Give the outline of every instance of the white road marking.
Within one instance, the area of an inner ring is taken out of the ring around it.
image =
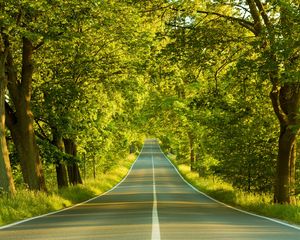
[[[157,198],[156,191],[155,174],[155,170],[154,166],[153,153],[152,155],[152,164],[153,182],[153,202],[152,219],[152,240],[160,240],[160,230],[158,214],[157,209]]]

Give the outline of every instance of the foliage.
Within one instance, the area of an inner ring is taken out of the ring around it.
[[[40,148],[40,152],[41,156],[44,160],[46,164],[56,164],[54,163],[58,160],[56,159],[61,159],[61,161],[67,164],[72,163],[79,162],[81,161],[79,158],[61,151],[59,149],[48,142],[44,140],[40,140],[39,139],[38,144]]]
[[[17,77],[16,86],[19,94],[13,94],[11,82],[5,101],[10,107],[8,113],[15,112],[17,107],[15,103],[18,96],[24,96],[29,120],[34,120],[34,135],[38,140],[39,152],[48,178],[55,176],[55,168],[60,164],[70,165],[75,162],[86,178],[108,172],[119,163],[117,159],[141,145],[143,138],[148,135],[159,138],[167,151],[173,154],[182,163],[188,164],[202,176],[213,176],[229,182],[236,188],[251,192],[268,194],[272,191],[278,195],[278,191],[274,187],[282,176],[293,175],[293,169],[287,174],[281,174],[280,163],[291,162],[291,167],[296,153],[296,140],[299,129],[299,106],[300,102],[299,71],[299,4],[295,1],[167,1],[163,0],[145,1],[106,0],[102,1],[16,1],[8,0],[0,3],[0,33],[7,51],[12,53],[13,65],[7,60],[6,73]],[[8,133],[10,156],[16,184],[25,188],[20,171],[20,157],[16,153],[16,144],[12,143],[12,134]],[[296,180],[288,178],[291,195],[297,195],[300,188],[299,175],[299,160],[296,164]],[[66,138],[76,143],[77,157],[65,153],[63,145],[56,146]],[[32,51],[30,64],[24,65],[24,40],[31,43]],[[32,72],[26,94],[21,88],[26,66]],[[278,144],[287,133],[291,134],[292,144]],[[282,156],[283,147],[290,147],[291,156]],[[288,202],[289,195],[281,202]],[[285,157],[289,157],[288,161],[281,161]],[[250,2],[255,3],[252,9]]]
[[[211,3],[199,1],[174,1],[164,14],[164,29],[156,36],[165,44],[155,52],[156,62],[151,72],[153,85],[152,102],[148,108],[154,108],[156,113],[160,111],[165,115],[163,120],[153,114],[150,119],[158,128],[156,134],[180,162],[186,163],[190,162],[191,168],[196,168],[202,176],[212,174],[217,175],[240,189],[256,192],[275,192],[274,186],[280,175],[276,165],[280,159],[278,141],[280,127],[274,113],[274,100],[270,101],[269,94],[273,86],[273,90],[281,88],[270,81],[270,77],[279,65],[281,81],[290,81],[296,84],[294,77],[298,73],[288,67],[297,68],[295,62],[288,63],[294,56],[298,62],[299,57],[295,52],[297,37],[292,34],[286,34],[289,25],[297,32],[299,20],[295,14],[296,5],[280,3],[276,8],[271,2],[261,7],[267,11],[270,23],[266,22],[266,16],[261,16],[259,20],[248,14],[252,12],[247,4],[241,6],[237,1],[230,1],[226,5],[222,0]],[[298,101],[296,94],[282,93],[279,101],[284,109],[284,99],[290,96],[296,96],[286,102]],[[288,127],[296,134],[299,124]],[[296,23],[293,27],[289,24],[292,18]],[[255,29],[256,20],[261,29]],[[293,76],[286,79],[290,72]],[[276,30],[270,28],[271,23]],[[295,186],[299,185],[298,179]]]

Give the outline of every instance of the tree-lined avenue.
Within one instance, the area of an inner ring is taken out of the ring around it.
[[[185,183],[176,170],[162,152],[156,140],[148,139],[127,177],[115,188],[103,195],[73,208],[11,226],[0,230],[0,239],[103,239],[193,239],[300,239],[300,228],[292,227],[248,214],[232,209],[212,200],[196,191],[192,187]],[[157,224],[154,228],[152,223]],[[157,210],[157,214],[152,212]],[[157,215],[157,220],[153,219]]]

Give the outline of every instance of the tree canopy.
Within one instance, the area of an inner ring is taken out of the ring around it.
[[[50,171],[56,171],[58,188],[83,182],[82,175],[96,175],[96,171],[106,171],[117,163],[118,156],[137,150],[145,136],[154,136],[160,139],[166,151],[175,155],[179,161],[187,162],[201,175],[215,175],[228,181],[238,188],[256,192],[273,192],[275,203],[292,203],[299,193],[299,168],[297,158],[297,139],[299,128],[300,87],[299,83],[300,39],[300,6],[298,1],[273,1],[253,0],[205,1],[165,0],[145,1],[123,0],[56,1],[12,0],[0,2],[0,97],[0,112],[2,119],[0,133],[0,186],[4,191],[14,193],[19,178],[29,189],[47,191],[46,180]]]

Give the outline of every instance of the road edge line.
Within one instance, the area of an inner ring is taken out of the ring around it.
[[[6,225],[2,226],[0,226],[0,230],[6,229],[23,223],[31,221],[37,219],[45,217],[56,214],[61,212],[66,211],[84,204],[89,202],[95,199],[105,195],[112,191],[125,181],[128,176],[129,175],[140,156],[144,148],[145,143],[143,146],[140,152],[135,160],[132,164],[126,175],[123,178],[123,179],[112,188],[101,194],[85,201],[83,202],[78,203],[72,206],[55,211],[44,214],[37,216],[29,218],[19,221]]]
[[[206,194],[195,187],[186,180],[181,174],[172,162],[165,154],[160,147],[160,149],[164,156],[170,163],[181,178],[184,182],[194,190],[199,193],[203,195],[213,201],[227,207],[242,213],[260,218],[274,222],[281,225],[295,229],[300,231],[300,226],[290,224],[282,221],[283,220],[278,220],[268,217],[256,214],[240,209],[234,207],[215,199]]]

